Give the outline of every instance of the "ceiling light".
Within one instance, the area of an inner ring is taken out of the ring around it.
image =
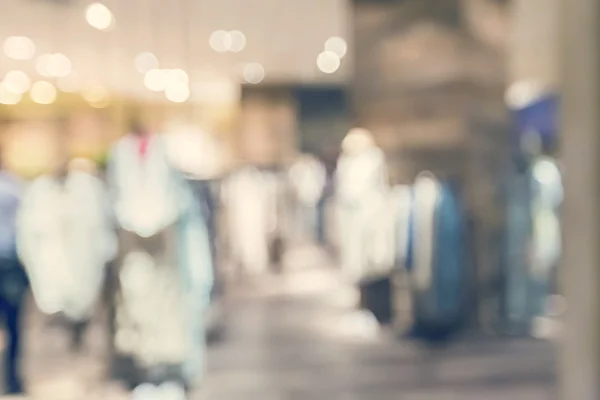
[[[51,83],[44,81],[39,81],[34,83],[30,91],[30,96],[33,101],[40,104],[49,104],[53,103],[56,99],[57,94],[56,89]]]
[[[159,69],[151,69],[145,74],[144,79],[144,83],[147,88],[152,91],[159,92],[165,90],[166,85],[167,83],[167,79],[166,75],[164,71]]]
[[[236,53],[241,51],[245,49],[247,42],[246,37],[243,32],[236,30],[229,32],[229,39],[227,44],[229,44],[228,50]]]
[[[219,30],[212,33],[209,39],[209,44],[211,48],[215,51],[219,53],[223,53],[227,51],[231,48],[232,42],[232,38],[230,33],[222,30]]]
[[[25,93],[29,90],[31,86],[31,82],[29,77],[23,71],[15,70],[7,73],[4,78],[3,84],[13,92],[19,94]]]
[[[13,92],[9,86],[8,87],[3,81],[0,85],[0,104],[8,105],[12,105],[17,104],[21,101],[22,95],[18,93]]]
[[[114,17],[110,9],[103,4],[99,3],[92,3],[86,10],[86,19],[90,26],[102,31],[107,31],[114,27],[115,22]]]
[[[339,58],[343,58],[347,53],[348,47],[347,42],[343,38],[339,37],[330,37],[325,43],[324,47],[325,51],[329,51],[335,53]]]
[[[156,69],[160,66],[157,57],[152,53],[148,52],[145,52],[138,54],[135,61],[135,65],[137,70],[142,73],[146,73],[152,69]]]
[[[242,73],[245,81],[251,84],[257,84],[263,81],[265,77],[265,72],[264,68],[261,64],[257,63],[249,63],[244,65]]]
[[[28,60],[34,57],[35,51],[35,46],[31,39],[27,37],[21,36],[13,36],[7,38],[4,43],[3,49],[6,56],[12,59],[19,60]]]
[[[341,64],[340,58],[337,54],[330,51],[325,51],[320,53],[317,59],[317,65],[319,69],[324,73],[329,74],[336,72],[339,68]]]

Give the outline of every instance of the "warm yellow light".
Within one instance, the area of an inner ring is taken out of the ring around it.
[[[324,73],[329,74],[335,73],[339,68],[341,64],[340,57],[336,53],[329,51],[325,51],[320,53],[317,59],[317,65],[320,70]]]
[[[99,3],[92,3],[86,10],[86,19],[90,26],[102,31],[107,31],[114,27],[115,23],[114,17],[110,9],[103,4]]]
[[[33,58],[35,54],[35,46],[33,42],[30,38],[22,36],[11,36],[6,39],[4,43],[3,49],[6,56],[12,59],[19,60],[28,60]]]
[[[12,105],[17,104],[21,101],[22,95],[11,90],[12,89],[3,82],[0,85],[0,104],[8,105]]]
[[[18,94],[22,94],[27,92],[31,86],[31,82],[29,77],[22,71],[14,70],[7,73],[4,78],[3,84],[13,92]]]
[[[153,69],[159,69],[159,63],[157,57],[152,53],[148,52],[144,52],[139,54],[136,58],[135,63],[136,69],[140,72],[144,74]]]
[[[258,63],[249,63],[244,65],[242,73],[245,81],[251,84],[257,84],[263,81],[266,75],[264,67]]]
[[[107,99],[111,96],[107,89],[100,85],[92,85],[84,90],[82,93],[82,97],[91,104],[95,104],[99,103],[101,104],[106,103]]]
[[[34,83],[30,91],[30,96],[33,101],[40,104],[52,104],[56,99],[57,94],[56,89],[51,83],[44,81],[39,81]]]
[[[347,53],[348,47],[347,42],[343,38],[339,37],[330,37],[325,43],[324,47],[325,51],[329,51],[336,54],[339,58],[343,58]]]

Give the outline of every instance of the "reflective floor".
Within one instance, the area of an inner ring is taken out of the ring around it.
[[[311,400],[336,398],[342,400],[425,400],[475,400],[518,399],[529,400],[553,399],[553,380],[554,358],[551,346],[545,342],[524,340],[512,341],[482,340],[457,342],[441,348],[431,349],[394,339],[373,329],[368,320],[344,307],[340,299],[343,288],[332,269],[314,263],[316,268],[298,268],[288,277],[275,279],[252,294],[233,301],[223,337],[210,348],[209,375],[201,392],[192,395],[192,399],[245,400]],[[51,326],[35,312],[31,312],[28,319],[29,326],[25,367],[32,398],[48,400],[101,400],[125,399],[130,396],[119,385],[105,383],[103,358],[105,338],[100,321],[93,326],[87,337],[87,351],[80,356],[69,355],[65,332],[59,327]]]

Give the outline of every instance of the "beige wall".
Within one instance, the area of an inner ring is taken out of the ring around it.
[[[546,88],[552,88],[557,86],[559,82],[559,39],[560,32],[559,21],[560,13],[559,8],[560,0],[513,0],[513,5],[511,11],[511,27],[512,33],[509,45],[509,74],[511,82],[524,81],[532,81]]]

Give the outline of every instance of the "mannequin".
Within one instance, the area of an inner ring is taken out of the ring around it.
[[[342,143],[342,153],[338,161],[336,177],[336,200],[338,207],[338,220],[340,243],[340,255],[342,270],[349,282],[357,283],[366,271],[367,265],[367,255],[363,245],[369,223],[376,212],[385,201],[388,191],[388,181],[384,154],[375,144],[370,133],[363,129],[358,128],[350,131]]]
[[[248,277],[258,277],[268,272],[270,263],[269,256],[269,239],[276,226],[277,206],[274,202],[275,198],[271,192],[273,185],[265,175],[258,168],[251,165],[241,166],[226,178],[222,194],[227,214],[228,236],[231,248],[231,252],[234,263],[241,268],[239,272]]]
[[[205,337],[204,320],[213,283],[213,269],[208,230],[205,219],[193,195],[191,188],[182,175],[169,162],[164,138],[150,133],[139,123],[133,122],[130,133],[117,142],[112,150],[108,167],[108,178],[119,234],[120,252],[113,279],[113,299],[114,311],[112,344],[117,357],[117,376],[125,379],[133,386],[144,383],[151,386],[173,381],[190,388],[201,382],[204,370],[205,354]]]
[[[88,160],[74,160],[70,162],[63,148],[53,172],[38,178],[30,185],[23,200],[18,221],[18,244],[19,254],[29,276],[35,301],[39,309],[46,315],[63,314],[73,326],[73,348],[77,351],[83,344],[83,332],[91,317],[103,285],[106,265],[116,256],[117,244],[110,222],[109,206],[104,186],[94,173],[94,164]]]

